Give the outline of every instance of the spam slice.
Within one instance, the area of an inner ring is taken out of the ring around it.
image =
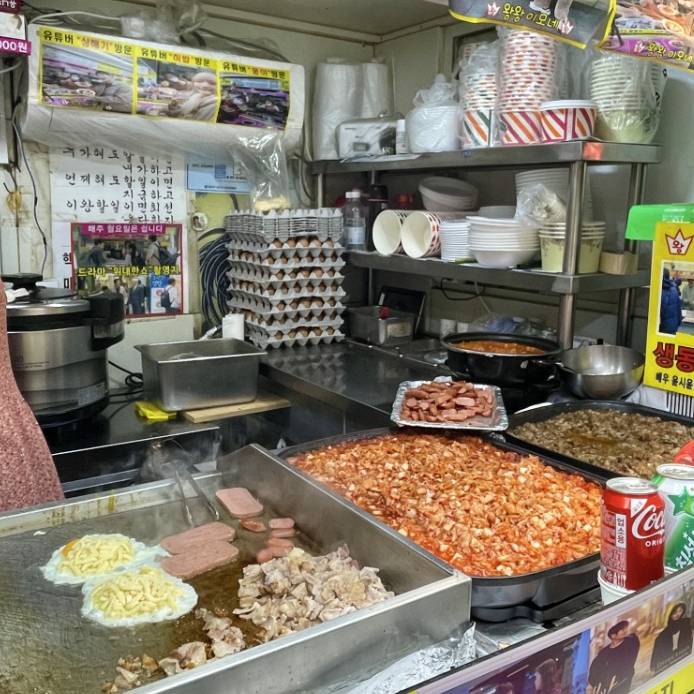
[[[165,538],[159,543],[163,548],[171,554],[177,555],[190,551],[194,552],[200,548],[212,542],[219,541],[232,541],[235,537],[235,529],[220,522],[211,522]]]
[[[216,496],[218,500],[227,510],[233,516],[240,519],[251,518],[262,514],[263,510],[263,505],[245,488],[241,487],[223,489],[216,492]]]
[[[166,558],[161,561],[161,567],[168,573],[183,580],[188,580],[229,563],[238,557],[239,549],[223,541],[213,541],[202,546],[195,551],[191,551]]]

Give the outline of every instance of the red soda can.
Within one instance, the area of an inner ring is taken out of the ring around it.
[[[664,537],[665,533],[664,502],[655,485],[650,482],[636,478],[622,477],[609,480],[603,493],[601,539],[601,575],[604,581],[629,590],[638,590],[663,577],[664,573]]]

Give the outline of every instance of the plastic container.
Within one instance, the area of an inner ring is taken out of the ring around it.
[[[345,246],[351,250],[366,250],[366,221],[363,207],[361,201],[361,192],[353,190],[346,193],[347,203],[343,209],[344,223]]]
[[[627,596],[631,595],[634,591],[619,587],[604,580],[599,570],[598,573],[598,582],[600,586],[603,605],[607,605]]]
[[[460,145],[458,137],[458,105],[449,106],[436,106],[415,108],[407,114],[406,121],[407,140],[409,144],[410,151],[414,153],[441,152],[460,150]]]
[[[419,186],[419,191],[422,196],[424,206],[426,210],[440,212],[475,210],[477,204],[478,196],[478,191],[476,187],[462,180],[438,176],[423,179]]]

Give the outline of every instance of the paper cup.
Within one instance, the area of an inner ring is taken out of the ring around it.
[[[581,139],[586,139],[592,136],[594,129],[597,113],[596,105],[589,101],[558,101],[544,103],[540,110],[542,133],[544,142],[558,142]]]
[[[463,142],[466,147],[484,147],[492,145],[495,127],[494,110],[489,109],[465,110],[463,118]]]
[[[598,581],[600,586],[603,605],[607,605],[616,601],[633,593],[634,591],[621,588],[604,580],[601,574],[601,571],[598,571]]]
[[[512,111],[504,111],[499,114],[499,127],[501,143],[505,145],[511,145],[528,144],[540,142],[542,138],[541,134],[540,117],[539,111],[525,110],[516,110]]]
[[[373,243],[376,250],[381,255],[388,256],[402,252],[401,237],[402,226],[410,212],[409,210],[383,210],[375,219],[372,232]]]
[[[402,226],[401,237],[402,248],[407,255],[414,258],[431,257],[437,256],[440,252],[440,223],[445,220],[460,219],[460,213],[442,212],[415,211],[408,215]]]

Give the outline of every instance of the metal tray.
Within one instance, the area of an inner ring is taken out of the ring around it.
[[[540,571],[509,577],[490,577],[472,576],[472,591],[471,604],[473,611],[477,607],[491,608],[510,607],[527,603],[540,608],[557,604],[597,586],[597,574],[600,564],[599,552],[568,563]],[[390,434],[397,434],[398,430],[391,428],[382,428],[333,437],[284,449],[277,453],[286,460],[293,456],[328,446],[337,445]],[[590,480],[602,485],[608,477],[603,470],[587,471],[573,464],[544,453],[538,456],[546,464],[569,473],[580,474]],[[500,449],[527,455],[528,451],[521,446],[489,436],[481,437]]]
[[[256,398],[260,359],[266,353],[238,339],[217,339],[135,345],[141,356],[144,387],[147,396],[165,410],[174,411],[205,408],[250,402]]]
[[[636,404],[619,401],[593,400],[580,400],[532,407],[518,412],[511,416],[509,426],[502,436],[508,442],[520,447],[523,451],[544,457],[548,456],[560,463],[571,466],[589,474],[602,476],[606,479],[622,476],[617,472],[611,471],[588,462],[562,454],[526,441],[513,435],[513,429],[527,423],[542,422],[564,413],[589,409],[608,410],[620,412],[628,412],[650,417],[656,417],[662,420],[676,422],[690,426],[694,426],[694,420],[683,416],[668,413]]]
[[[296,519],[304,546],[321,553],[346,542],[359,562],[380,568],[382,580],[397,596],[382,603],[200,667],[137,689],[138,694],[157,694],[174,691],[186,694],[265,694],[313,690],[346,669],[353,674],[384,666],[405,653],[392,653],[393,634],[405,635],[410,652],[441,640],[469,619],[470,581],[345,502],[325,491],[287,464],[257,446],[251,446],[219,460],[220,474],[195,476],[199,484],[210,497],[220,487],[244,485],[265,503],[267,517],[290,515]],[[175,646],[198,637],[189,630],[200,620],[181,620],[129,629],[107,629],[80,617],[81,594],[79,587],[55,586],[45,581],[38,570],[58,545],[87,532],[122,532],[149,543],[186,528],[179,495],[173,480],[134,487],[108,495],[94,495],[71,502],[52,504],[23,512],[0,515],[0,552],[13,560],[0,562],[0,603],[4,607],[0,627],[0,691],[4,694],[19,694],[50,689],[52,694],[98,694],[102,683],[113,679],[118,658],[129,654],[162,657]],[[192,581],[205,604],[226,599],[240,573],[240,564],[235,568],[221,569],[206,575],[207,598],[197,578]],[[244,564],[260,546],[262,539],[240,532],[238,544]],[[193,490],[186,487],[186,496],[193,497]]]
[[[407,391],[418,388],[423,385],[432,383],[432,380],[412,381],[400,383],[393,404],[391,419],[397,425],[403,427],[413,427],[439,430],[474,431],[504,431],[508,426],[508,417],[504,404],[501,390],[495,386],[476,384],[472,384],[476,390],[491,390],[495,397],[495,407],[491,417],[483,417],[478,415],[464,422],[456,423],[434,422],[416,422],[412,420],[402,419],[401,414]],[[435,382],[445,383],[454,381],[451,377],[435,378]]]

